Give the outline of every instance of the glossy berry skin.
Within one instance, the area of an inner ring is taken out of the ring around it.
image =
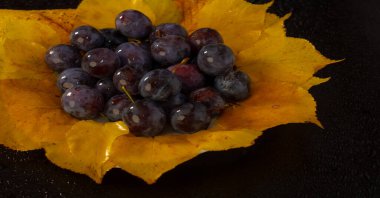
[[[66,69],[76,67],[80,67],[81,57],[80,51],[76,48],[72,46],[69,45],[59,44],[48,49],[45,55],[45,61],[50,68],[55,71],[60,72],[61,72]]]
[[[122,119],[126,124],[129,128],[130,132],[136,136],[146,136],[150,137],[155,136],[161,133],[165,126],[166,122],[166,116],[164,110],[160,107],[153,101],[144,99],[145,100],[139,100],[132,104],[122,112]]]
[[[211,44],[203,47],[198,54],[197,60],[198,66],[202,72],[212,76],[221,75],[228,72],[228,71],[232,70],[233,67],[235,63],[235,57],[232,50],[230,48],[223,44]]]
[[[170,114],[171,110],[176,107],[181,105],[187,102],[188,99],[187,98],[183,93],[179,93],[170,97],[166,100],[161,102],[160,104],[161,106],[167,114]]]
[[[169,71],[165,69],[157,69],[149,72],[144,75],[141,79],[138,86],[139,86],[139,91],[141,96],[152,99],[152,100],[163,101],[170,97],[170,96],[178,94],[181,90],[181,83],[177,77]]]
[[[152,43],[151,48],[151,53],[155,61],[156,61],[163,66],[168,66],[176,64],[180,62],[185,58],[190,56],[191,52],[191,50],[190,46],[186,40],[186,39],[180,36],[174,35],[167,35],[167,36],[157,39]]]
[[[91,75],[97,78],[106,78],[112,76],[115,71],[120,67],[120,62],[119,58],[116,53],[115,53],[111,50],[107,48],[97,48],[89,51],[83,56],[81,65],[82,69]]]
[[[121,95],[116,95],[110,98],[106,103],[104,109],[104,113],[107,118],[111,121],[117,121],[122,120],[121,116],[124,109],[128,107],[132,102],[129,99],[125,94],[119,94]]]
[[[105,40],[101,33],[95,28],[91,26],[85,25],[84,26],[80,26],[76,28],[71,32],[70,36],[70,40],[71,44],[84,51],[88,51],[92,49],[98,48],[103,46]]]
[[[116,18],[115,23],[116,25],[116,29],[120,31],[123,35],[129,38],[140,39],[148,37],[151,32],[153,28],[153,26],[151,20],[146,16],[142,13],[136,10],[125,10],[120,13]]]
[[[101,93],[102,93],[105,99],[106,100],[107,100],[118,93],[119,93],[117,89],[115,87],[112,80],[113,79],[107,78],[103,79],[101,79],[96,83],[95,88]]]
[[[170,119],[171,125],[176,132],[183,133],[192,133],[196,132],[200,130],[207,129],[211,121],[211,118],[207,110],[206,106],[200,103],[187,103],[175,108],[172,110]]]
[[[137,70],[133,67],[129,66],[124,66],[116,71],[114,74],[113,78],[113,82],[117,90],[121,91],[119,92],[123,92],[125,91],[121,88],[124,87],[130,95],[137,95],[139,92],[138,86],[141,78],[142,78],[143,74],[141,71]]]
[[[57,86],[61,91],[62,93],[67,89],[71,88],[78,85],[86,85],[91,87],[94,86],[97,81],[97,79],[93,77],[86,72],[84,71],[80,68],[69,68],[60,73],[57,79]]]
[[[150,51],[145,50],[142,46],[137,43],[133,42],[127,42],[129,43],[124,43],[118,46],[115,50],[116,53],[119,57],[121,62],[121,66],[129,65],[130,66],[134,67],[139,70],[144,71],[144,72],[150,70],[152,66],[152,58],[149,52]]]
[[[214,79],[214,86],[222,95],[224,97],[229,100],[233,100],[236,101],[245,99],[249,97],[250,91],[250,79],[248,75],[241,71],[232,71],[224,75],[218,76]]]
[[[97,90],[83,85],[79,85],[81,86],[76,86],[66,90],[64,94],[62,95],[61,100],[61,104],[65,112],[66,112],[75,117],[79,119],[93,119],[97,117],[102,110],[104,106],[104,100],[102,95]]]
[[[204,104],[207,108],[209,113],[213,116],[215,116],[221,114],[223,110],[224,110],[226,106],[226,102],[225,101],[222,97],[214,88],[210,87],[206,87],[193,91],[190,95],[190,100],[193,102],[198,102]]]
[[[168,70],[178,77],[182,84],[182,88],[184,92],[190,92],[194,90],[204,86],[205,82],[205,78],[203,74],[201,73],[196,65],[192,64],[180,64],[169,67],[168,66]]]
[[[189,41],[194,51],[197,52],[203,47],[210,44],[217,44],[222,43],[224,42],[222,37],[220,34],[220,33],[213,29],[209,28],[202,28],[200,29],[199,29],[190,34],[189,39]]]
[[[185,28],[178,24],[172,23],[166,23],[156,26],[155,28],[150,35],[150,41],[152,42],[159,38],[161,38],[168,35],[175,35],[180,36],[185,38],[189,35],[188,34]]]
[[[104,28],[106,29],[101,29],[100,32],[103,36],[105,38],[104,47],[111,49],[115,49],[118,46],[123,43],[128,42],[128,38],[121,34],[118,30],[111,28]]]

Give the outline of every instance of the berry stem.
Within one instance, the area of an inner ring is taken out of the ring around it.
[[[163,36],[162,35],[162,31],[160,30],[158,30],[157,35],[159,37]]]
[[[107,120],[109,122],[110,121],[106,115],[102,113],[98,114],[103,118]]]
[[[131,42],[139,44],[141,44],[141,41],[136,39],[129,38],[128,41]]]
[[[184,58],[180,63],[181,64],[185,64],[191,59],[188,57]]]
[[[136,103],[135,102],[132,97],[126,89],[125,86],[121,86],[121,88],[123,91],[131,101],[132,103]]]

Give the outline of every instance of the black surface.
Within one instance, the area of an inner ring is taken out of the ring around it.
[[[331,81],[311,89],[312,94],[318,103],[318,115],[325,128],[324,130],[310,124],[290,124],[267,130],[254,146],[247,149],[236,149],[228,152],[206,153],[184,164],[164,175],[156,184],[149,186],[125,172],[114,170],[107,174],[102,185],[97,185],[87,177],[61,169],[50,163],[44,156],[43,151],[15,152],[0,146],[0,197],[174,197],[380,197],[380,142],[378,112],[379,114],[380,76],[378,58],[380,54],[380,3],[375,0],[363,1],[321,0],[281,0],[276,2],[272,11],[281,14],[293,11],[293,15],[286,23],[289,36],[307,38],[327,57],[337,59],[345,58],[344,62],[331,65],[316,74],[322,77],[332,76]],[[48,1],[38,0],[30,1],[1,0],[0,8],[22,8],[27,9],[69,7],[75,6],[79,1]]]

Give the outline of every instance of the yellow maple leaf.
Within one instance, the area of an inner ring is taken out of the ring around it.
[[[88,175],[99,184],[107,171],[115,167],[121,168],[151,184],[155,182],[161,175],[178,165],[204,152],[251,146],[264,130],[281,124],[310,122],[321,126],[316,116],[316,103],[308,91],[312,87],[328,80],[314,77],[315,72],[334,61],[327,59],[314,49],[313,45],[304,39],[285,37],[284,21],[288,16],[281,18],[266,12],[270,4],[258,5],[251,4],[243,0],[114,0],[84,0],[77,9],[33,11],[0,10],[0,87],[0,144],[18,150],[45,149],[47,157],[54,163],[63,168]],[[48,47],[61,43],[67,43],[69,33],[73,27],[83,24],[88,24],[100,28],[114,27],[114,17],[121,11],[127,9],[137,9],[150,17],[155,24],[170,22],[180,23],[190,31],[205,27],[214,28],[222,34],[226,44],[232,48],[237,58],[237,67],[251,75],[252,96],[238,105],[228,109],[218,118],[210,129],[191,134],[169,134],[152,138],[134,136],[128,133],[128,127],[122,122],[99,123],[92,121],[79,121],[65,114],[60,106],[60,94],[55,85],[55,76],[44,63],[43,56]]]

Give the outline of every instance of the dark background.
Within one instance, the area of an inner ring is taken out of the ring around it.
[[[19,152],[10,150],[0,146],[0,197],[175,197],[380,197],[380,160],[379,109],[380,77],[378,56],[380,58],[380,2],[375,0],[363,1],[323,0],[278,0],[270,10],[281,15],[291,11],[294,13],[286,23],[289,36],[305,38],[312,42],[325,56],[334,59],[345,59],[345,61],[329,66],[316,74],[322,77],[333,77],[330,81],[310,90],[318,105],[317,109],[319,118],[326,128],[323,130],[311,124],[290,124],[267,130],[254,146],[247,149],[236,149],[225,152],[205,153],[167,173],[155,184],[150,186],[138,179],[120,170],[113,170],[106,175],[102,185],[96,184],[86,176],[58,168],[46,159],[43,151]],[[80,0],[23,0],[0,0],[0,8],[23,9],[43,9],[76,7]]]

